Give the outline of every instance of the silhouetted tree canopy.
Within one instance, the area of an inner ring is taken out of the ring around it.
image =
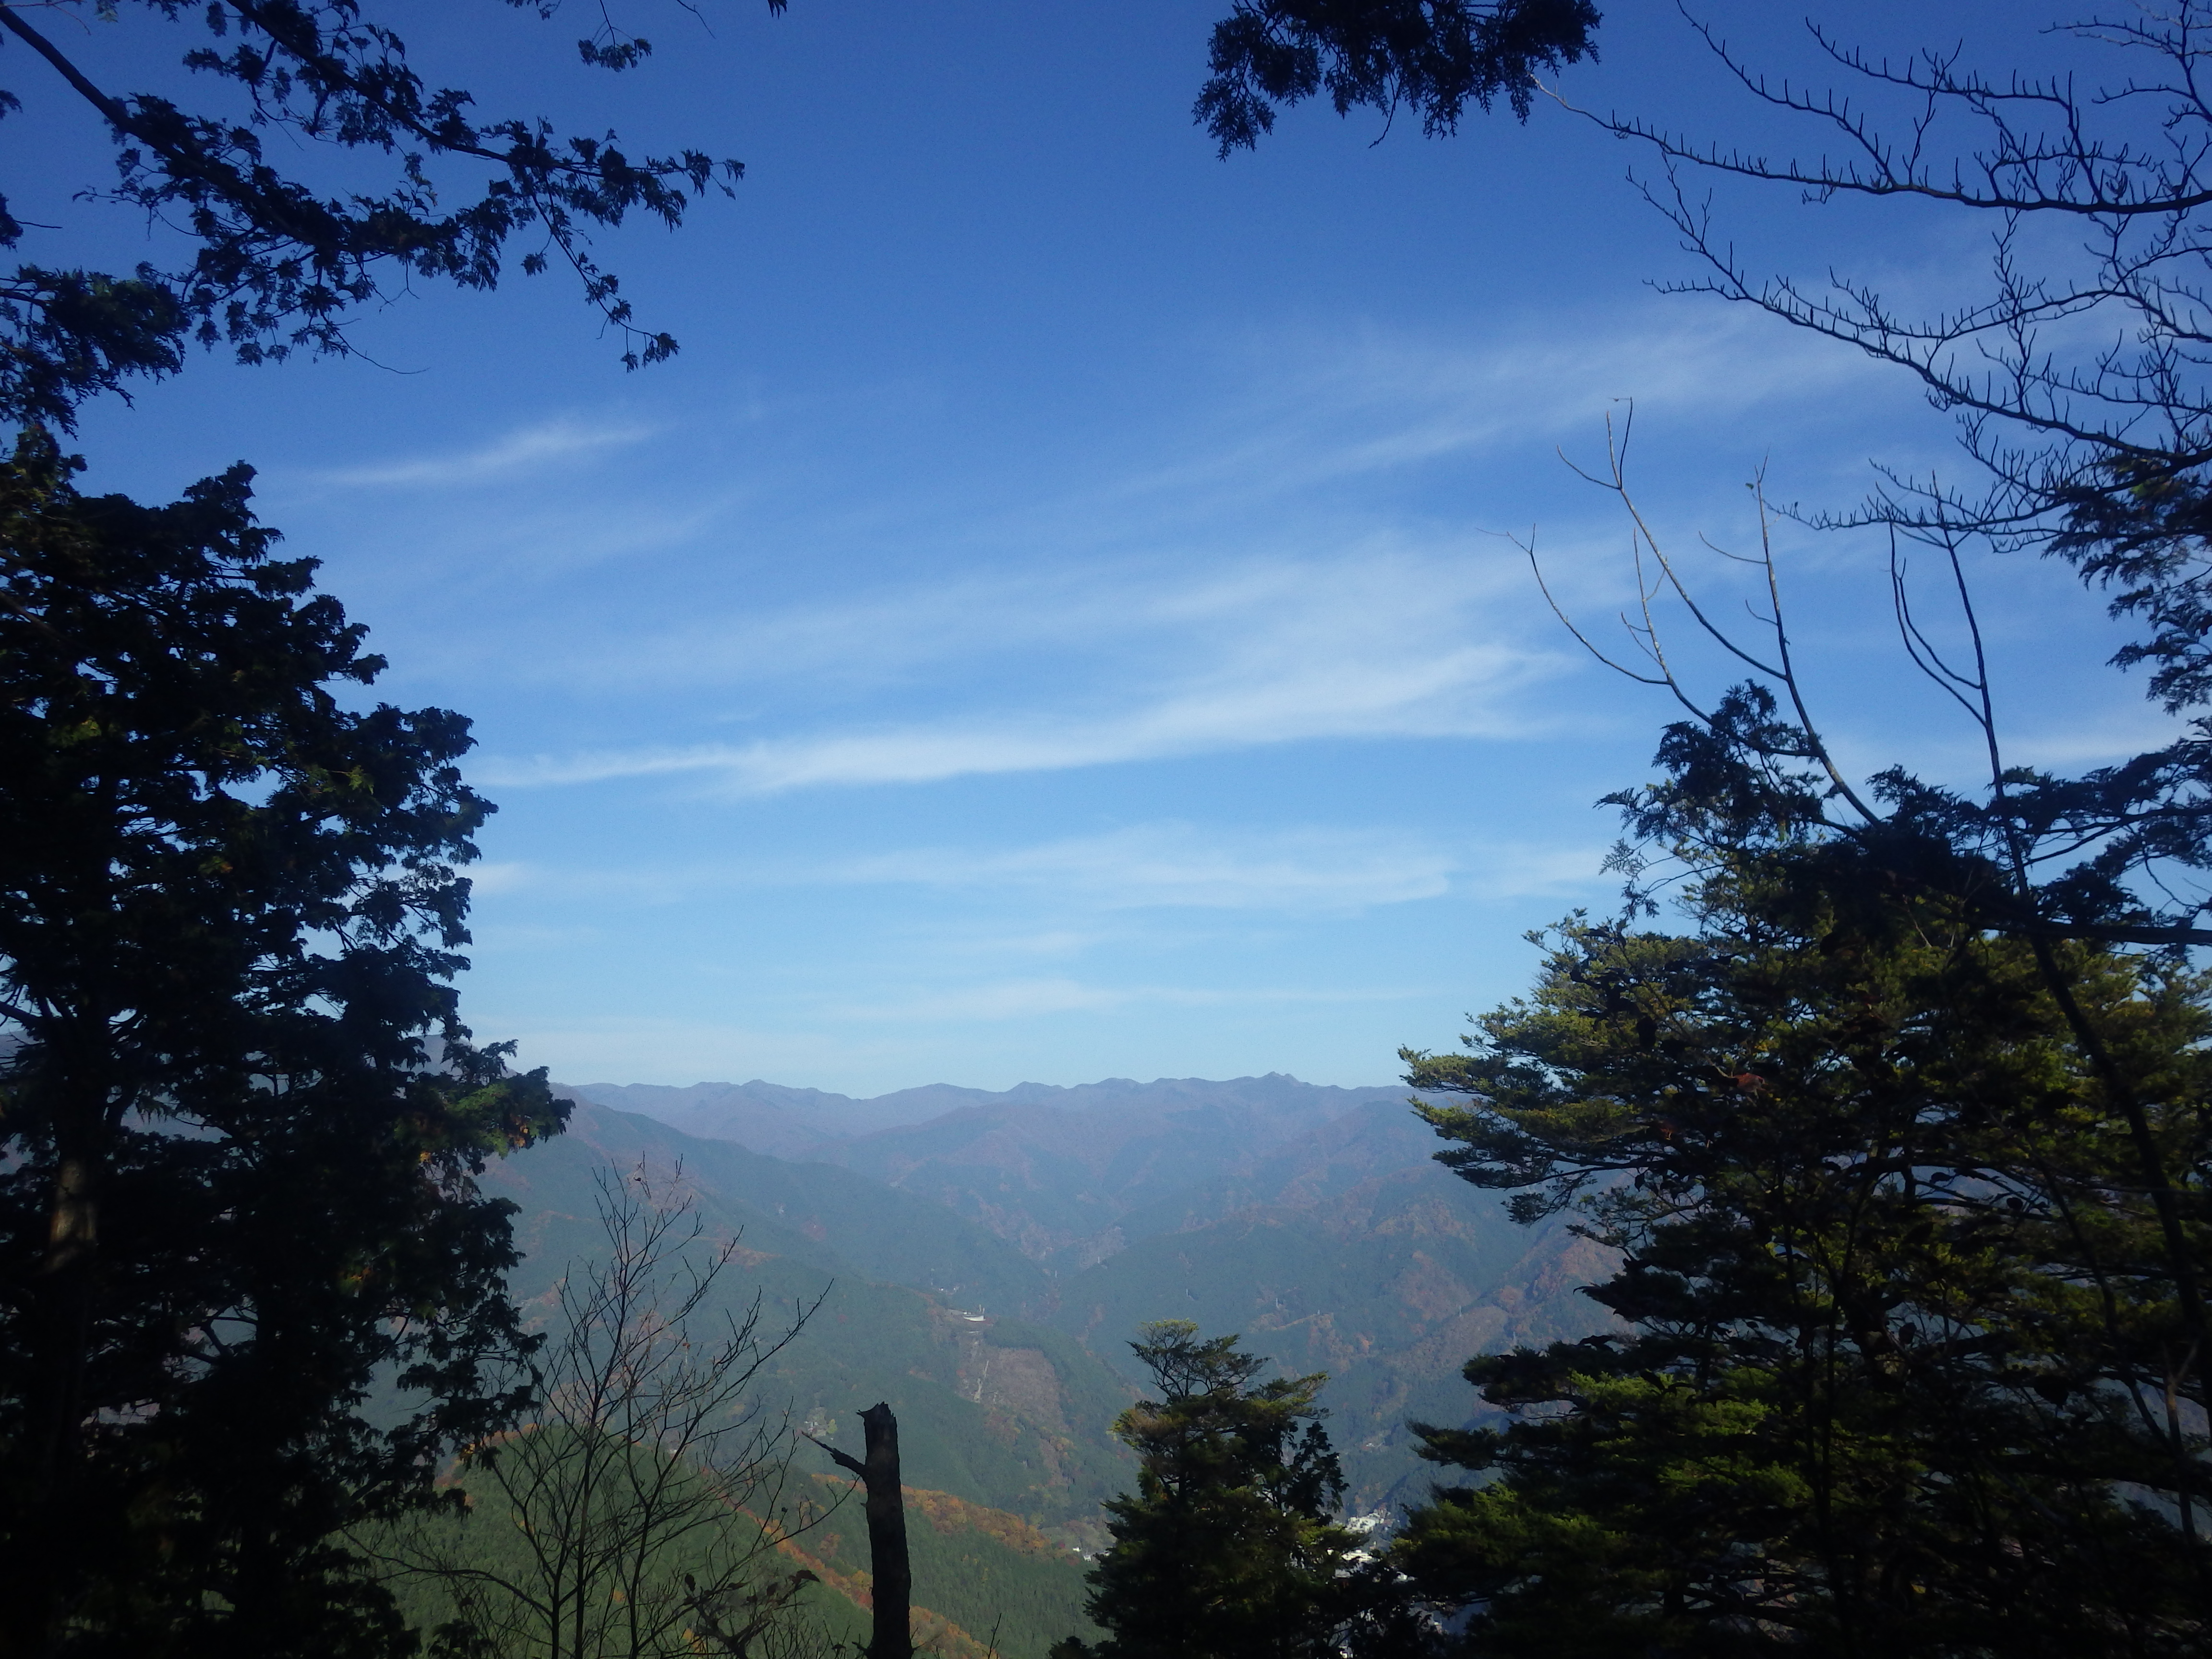
[[[383,663],[313,580],[313,561],[273,557],[274,533],[254,522],[242,465],[160,508],[75,491],[70,463],[34,432],[0,471],[0,1547],[9,1566],[0,1649],[20,1655],[371,1655],[408,1648],[386,1594],[355,1577],[335,1529],[425,1499],[439,1459],[501,1425],[521,1397],[499,1379],[529,1345],[504,1294],[512,1205],[478,1195],[483,1162],[560,1128],[543,1073],[508,1075],[502,1046],[477,1049],[455,1012],[473,833],[489,811],[453,767],[471,740],[459,715],[363,702]]]
[[[516,235],[538,239],[519,263],[526,274],[567,263],[589,301],[621,335],[629,367],[668,357],[678,342],[638,324],[616,276],[596,260],[589,234],[639,214],[677,227],[700,191],[731,188],[743,167],[696,149],[633,155],[613,132],[562,135],[540,115],[480,112],[467,89],[425,82],[393,25],[398,9],[378,0],[122,0],[43,6],[0,3],[0,40],[13,47],[0,113],[35,94],[88,105],[115,143],[116,179],[96,196],[137,209],[197,245],[187,264],[118,273],[26,262],[0,280],[0,420],[67,424],[87,397],[180,368],[187,343],[228,344],[244,363],[280,359],[293,350],[348,352],[347,325],[360,307],[396,287],[424,277],[485,290],[496,285]],[[195,36],[184,66],[229,90],[200,107],[100,82],[79,60],[87,33],[115,29],[150,11]],[[620,25],[618,9],[593,5],[592,33],[576,43],[582,63],[616,73],[638,68],[653,47]],[[27,230],[0,196],[0,249],[21,246]],[[362,185],[362,164],[331,151],[380,158],[383,182]],[[550,21],[561,0],[499,0]]]
[[[1237,0],[1231,15],[1213,26],[1208,76],[1194,112],[1225,155],[1273,131],[1278,109],[1325,93],[1340,115],[1366,106],[1390,118],[1405,110],[1419,114],[1425,133],[1453,133],[1470,101],[1486,112],[1502,94],[1519,118],[1528,117],[1535,74],[1595,56],[1599,13],[1589,0]]]

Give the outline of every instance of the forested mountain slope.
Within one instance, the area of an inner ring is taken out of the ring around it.
[[[1065,1546],[1017,1516],[925,1488],[906,1489],[909,1550],[915,1596],[913,1625],[918,1650],[941,1659],[1045,1659],[1053,1644],[1072,1634],[1092,1638],[1097,1633],[1083,1613],[1085,1564]],[[764,1576],[804,1567],[820,1582],[803,1593],[798,1612],[813,1633],[857,1654],[870,1636],[869,1551],[860,1494],[842,1478],[820,1474],[793,1480],[782,1492],[781,1559]],[[474,1502],[465,1515],[425,1522],[425,1534],[459,1560],[528,1580],[530,1551],[497,1502]],[[425,1638],[461,1611],[448,1583],[419,1574],[392,1580],[403,1614]]]
[[[590,1142],[618,1120],[629,1143],[685,1152],[695,1176],[805,1231],[797,1251],[835,1249],[861,1274],[928,1291],[963,1309],[1020,1312],[1079,1340],[1131,1391],[1139,1380],[1127,1341],[1145,1320],[1189,1316],[1213,1333],[1237,1332],[1288,1370],[1329,1372],[1325,1398],[1358,1509],[1420,1496],[1427,1474],[1413,1454],[1407,1421],[1467,1422],[1480,1405],[1459,1374],[1472,1353],[1587,1333],[1603,1325],[1604,1312],[1576,1291],[1607,1271],[1599,1253],[1557,1224],[1528,1230],[1508,1219],[1500,1196],[1468,1186],[1432,1162],[1436,1139],[1397,1088],[1330,1089],[1273,1075],[1216,1083],[1191,1079],[1022,1089],[996,1095],[939,1087],[864,1102],[786,1090],[805,1128],[954,1101],[935,1118],[815,1142],[814,1163],[787,1163],[722,1140],[695,1141],[634,1117],[580,1110],[575,1134]],[[677,1102],[687,1121],[740,1125],[726,1085],[702,1085],[642,1097]],[[1011,1387],[1027,1359],[999,1358],[984,1388]],[[1114,1407],[1069,1431],[1103,1442]],[[772,1085],[746,1085],[747,1111],[773,1107]]]
[[[858,1444],[857,1412],[882,1399],[899,1415],[908,1483],[1024,1517],[1068,1543],[1095,1540],[1097,1505],[1128,1480],[1128,1461],[1107,1426],[1134,1392],[1069,1334],[977,1310],[986,1294],[1018,1297],[1037,1283],[1038,1271],[1016,1252],[947,1212],[836,1169],[781,1163],[731,1145],[695,1141],[650,1120],[580,1103],[568,1133],[487,1170],[485,1188],[519,1204],[515,1233],[528,1258],[514,1279],[514,1294],[536,1315],[550,1316],[553,1291],[568,1266],[603,1251],[594,1212],[595,1176],[635,1168],[641,1158],[660,1172],[679,1164],[711,1238],[738,1235],[746,1254],[727,1279],[724,1306],[737,1313],[756,1291],[770,1316],[786,1318],[821,1297],[821,1308],[769,1370],[763,1397],[823,1435]]]
[[[1472,1354],[1585,1334],[1602,1326],[1604,1311],[1575,1292],[1606,1272],[1601,1253],[1555,1224],[1531,1231],[1510,1222],[1495,1195],[1476,1192],[1432,1164],[1376,1174],[1316,1201],[1243,1207],[1218,1219],[1146,1237],[1067,1281],[1056,1321],[1135,1384],[1141,1380],[1121,1336],[1146,1318],[1192,1318],[1208,1332],[1241,1332],[1246,1347],[1294,1375],[1325,1370],[1331,1379],[1322,1396],[1348,1480],[1347,1504],[1357,1511],[1424,1496],[1430,1473],[1416,1458],[1407,1422],[1468,1423],[1480,1405],[1459,1373]]]
[[[680,1164],[694,1187],[725,1203],[750,1211],[756,1237],[773,1237],[776,1243],[749,1245],[823,1266],[832,1272],[914,1286],[968,1311],[1033,1316],[1049,1311],[1055,1297],[1050,1276],[1006,1242],[926,1198],[889,1189],[872,1179],[833,1166],[767,1156],[730,1140],[699,1139],[645,1115],[606,1109],[580,1099],[562,1142],[625,1168],[647,1157],[659,1168]],[[508,1169],[525,1180],[535,1176],[537,1166],[509,1163]]]
[[[715,1332],[724,1316],[742,1319],[757,1296],[765,1327],[779,1331],[811,1309],[801,1330],[764,1368],[753,1399],[775,1418],[858,1451],[861,1408],[887,1400],[899,1418],[909,1516],[916,1636],[943,1659],[1042,1659],[1054,1641],[1091,1629],[1084,1616],[1083,1559],[1106,1542],[1099,1504],[1133,1482],[1132,1462],[1108,1426],[1135,1392],[1069,1334],[995,1310],[1049,1301],[1048,1276],[1012,1247],[941,1206],[837,1167],[775,1160],[727,1141],[697,1140],[652,1119],[579,1101],[566,1133],[489,1166],[484,1188],[516,1203],[515,1237],[527,1255],[511,1285],[532,1322],[550,1328],[563,1274],[588,1271],[609,1248],[597,1213],[602,1183],[644,1168],[687,1197],[703,1227],[702,1250],[735,1237],[740,1248],[692,1328]],[[867,1632],[867,1547],[858,1497],[818,1449],[792,1437],[792,1479],[746,1516],[796,1529],[782,1553],[822,1580],[805,1601],[826,1632],[856,1645]],[[495,1502],[436,1526],[456,1559],[528,1573],[511,1517]],[[425,1635],[457,1611],[441,1580],[416,1576],[397,1580],[405,1615]]]
[[[1097,1632],[1084,1614],[1085,1564],[1055,1540],[1014,1516],[969,1504],[949,1494],[910,1487],[906,1490],[908,1545],[918,1607],[915,1629],[917,1650],[953,1659],[1041,1659],[1054,1644],[1072,1634],[1095,1639]],[[790,1553],[802,1558],[831,1591],[866,1606],[869,1547],[859,1493],[826,1475],[817,1483],[823,1496],[841,1501],[817,1526],[796,1539]]]

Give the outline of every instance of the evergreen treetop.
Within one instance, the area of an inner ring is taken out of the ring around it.
[[[1343,1481],[1316,1402],[1326,1375],[1256,1381],[1268,1361],[1241,1351],[1237,1335],[1202,1338],[1194,1322],[1171,1319],[1147,1324],[1132,1347],[1153,1376],[1161,1397],[1139,1401],[1118,1418],[1115,1432],[1139,1455],[1139,1490],[1106,1504],[1114,1544],[1093,1568],[1089,1613],[1109,1636],[1093,1650],[1071,1640],[1054,1650],[1062,1659],[1219,1659],[1331,1653],[1333,1632],[1341,1621],[1340,1577],[1347,1566],[1353,1540],[1334,1519]]]

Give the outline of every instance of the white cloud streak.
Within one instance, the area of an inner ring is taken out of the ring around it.
[[[950,888],[1046,889],[1066,899],[1110,908],[1161,907],[1240,910],[1336,911],[1435,898],[1456,890],[1488,899],[1571,890],[1591,882],[1602,855],[1600,848],[1496,845],[1450,848],[1421,837],[1373,830],[1308,829],[1239,836],[1171,823],[1141,825],[1108,834],[997,852],[916,849],[884,854],[830,867],[823,878],[848,884],[905,883]]]
[[[1213,1007],[1306,1004],[1325,1006],[1402,1001],[1429,994],[1425,989],[1389,988],[1331,989],[1265,988],[1219,989],[1153,986],[1097,987],[1063,976],[995,981],[836,1011],[841,1018],[866,1021],[1002,1021],[1067,1013],[1107,1013],[1136,1006]]]
[[[1443,340],[1378,332],[1324,343],[1292,356],[1287,385],[1266,386],[1262,408],[1297,411],[1269,423],[1269,445],[1310,448],[1334,477],[1395,469],[1445,457],[1575,434],[1601,441],[1603,420],[1631,402],[1664,420],[1675,409],[1695,409],[1702,424],[1740,416],[1781,398],[1794,402],[1881,378],[1880,370],[1824,343],[1780,333],[1763,319],[1720,313],[1686,324],[1668,308],[1638,307],[1599,328],[1552,327],[1503,339]]]
[[[830,878],[854,884],[908,884],[948,888],[1041,889],[1105,908],[1174,907],[1230,909],[1343,909],[1436,897],[1449,890],[1456,864],[1448,853],[1412,839],[1357,831],[1309,831],[1234,839],[1171,824],[1139,826],[1103,836],[1074,838],[998,853],[919,848],[874,855],[834,868]]]
[[[1473,343],[1376,334],[1274,343],[1272,358],[1178,434],[1158,434],[1150,457],[1105,458],[1087,486],[1014,507],[980,503],[958,523],[882,521],[945,578],[913,583],[859,546],[823,558],[814,596],[768,605],[710,580],[679,611],[609,627],[623,603],[524,630],[530,657],[507,664],[515,682],[589,689],[605,708],[686,708],[681,720],[633,720],[654,742],[595,741],[555,726],[477,757],[472,775],[505,789],[682,780],[702,792],[754,797],[824,787],[891,787],[1167,760],[1315,740],[1533,737],[1588,720],[1587,702],[1528,695],[1580,665],[1574,648],[1543,613],[1518,552],[1464,524],[1421,522],[1398,503],[1344,499],[1344,483],[1371,474],[1395,497],[1400,469],[1439,462],[1482,471],[1594,424],[1617,392],[1697,405],[1705,421],[1853,374],[1854,362],[1730,319],[1655,327],[1641,314],[1608,327]],[[330,481],[390,487],[488,481],[648,435],[643,428],[549,422],[467,453],[325,475]],[[1553,566],[1570,593],[1580,586],[1571,546]],[[805,569],[814,555],[795,548],[778,565]]]
[[[540,470],[551,464],[642,442],[654,434],[654,428],[640,423],[595,425],[573,420],[555,420],[517,429],[474,449],[458,453],[423,455],[356,467],[322,470],[295,476],[305,483],[356,489],[447,488],[482,484]]]
[[[489,784],[509,788],[702,774],[738,794],[767,794],[812,787],[927,783],[954,778],[1123,763],[1322,738],[1522,735],[1540,723],[1518,695],[1569,661],[1550,640],[1535,646],[1516,616],[1528,604],[1501,599],[1501,562],[1486,550],[1455,550],[1456,557],[1389,550],[1237,567],[1173,581],[1154,573],[1136,595],[1111,602],[1097,572],[1081,572],[1056,584],[1019,575],[999,587],[965,583],[957,625],[917,645],[913,627],[886,629],[884,650],[951,707],[927,718],[757,738],[483,759],[471,770]],[[885,598],[771,620],[762,633],[800,640],[802,657],[867,657],[864,629],[901,608]],[[746,656],[756,674],[793,665],[757,651]],[[939,615],[944,608],[920,594],[908,614]]]
[[[1182,757],[1324,737],[1512,736],[1515,723],[1474,694],[1520,682],[1532,665],[1508,651],[1468,649],[1446,662],[1411,665],[1399,672],[1350,665],[1250,683],[1207,686],[1104,718],[1016,721],[1000,717],[870,732],[669,749],[588,752],[568,757],[478,763],[475,774],[495,787],[590,783],[682,774],[711,773],[736,793],[766,794],[811,787],[927,783],[967,776],[1054,770]]]
[[[1601,847],[1491,842],[1448,846],[1422,836],[1389,830],[1310,827],[1245,833],[1159,822],[1010,848],[914,848],[811,863],[573,872],[519,864],[479,866],[478,893],[491,898],[520,894],[533,906],[550,897],[670,904],[743,888],[913,886],[1012,898],[1028,913],[1044,908],[1091,913],[1152,908],[1282,913],[1344,913],[1458,894],[1486,901],[1571,894],[1598,882]],[[1050,950],[1080,949],[1084,935],[1053,934]]]

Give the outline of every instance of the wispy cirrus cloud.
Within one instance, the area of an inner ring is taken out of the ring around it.
[[[1255,368],[1242,393],[1209,405],[1173,459],[1129,471],[1098,493],[1127,509],[1149,499],[1186,504],[1303,493],[1426,465],[1538,462],[1538,477],[1567,488],[1572,481],[1555,451],[1602,450],[1605,422],[1642,410],[1652,440],[1663,439],[1692,415],[1698,434],[1741,443],[1747,463],[1755,464],[1773,431],[1732,426],[1782,405],[1801,421],[1808,405],[1886,382],[1881,370],[1860,358],[1736,313],[1687,318],[1673,307],[1636,305],[1581,325],[1444,337],[1369,328],[1301,339],[1273,337],[1252,343]]]
[[[562,418],[517,428],[477,447],[461,452],[418,455],[353,467],[319,470],[294,475],[289,482],[356,489],[469,486],[487,483],[592,453],[632,446],[654,436],[656,428],[639,422],[595,423]]]
[[[477,866],[474,872],[481,896],[617,897],[630,902],[673,904],[740,888],[914,886],[1006,897],[1031,915],[1048,910],[1096,913],[1150,908],[1293,913],[1342,913],[1460,894],[1486,900],[1572,893],[1595,882],[1603,852],[1601,846],[1486,841],[1451,844],[1417,833],[1386,829],[1299,826],[1257,832],[1163,821],[1012,847],[916,847],[825,860],[572,871],[515,863]],[[1083,948],[1087,937],[1060,932],[1034,948],[1057,954]]]
[[[928,783],[969,776],[1048,771],[1168,758],[1315,738],[1515,735],[1520,724],[1479,694],[1504,690],[1527,679],[1536,666],[1510,650],[1470,647],[1442,662],[1367,672],[1343,666],[1260,682],[1202,687],[1105,716],[1028,719],[997,714],[957,718],[937,723],[727,744],[595,751],[519,761],[493,757],[474,767],[475,775],[493,786],[569,785],[702,773],[737,793],[765,794],[820,787]]]
[[[1522,694],[1572,660],[1525,616],[1533,596],[1514,587],[1522,579],[1488,547],[1360,549],[1337,556],[1169,573],[1081,570],[1056,581],[1020,572],[1002,583],[963,583],[958,618],[943,635],[892,629],[880,656],[854,672],[903,677],[927,713],[884,719],[884,703],[867,702],[840,725],[804,704],[757,720],[787,728],[746,738],[491,756],[475,763],[474,775],[500,787],[587,784],[683,775],[742,794],[772,794],[809,787],[927,783],[965,776],[1064,770],[1326,738],[1521,735],[1544,722]],[[762,621],[748,642],[730,651],[729,673],[786,688],[815,670],[874,659],[869,630],[899,607],[884,593]],[[908,613],[929,617],[945,610],[926,592]],[[704,668],[670,670],[678,681]]]
[[[1385,830],[1312,828],[1241,834],[1171,823],[1139,825],[1110,833],[994,851],[927,848],[882,854],[830,866],[823,877],[846,883],[907,883],[949,888],[1045,890],[1066,900],[1104,908],[1163,908],[1315,912],[1350,910],[1436,898],[1456,890],[1487,899],[1568,891],[1590,884],[1603,856],[1601,848],[1493,842],[1452,846],[1425,836]]]
[[[918,848],[874,854],[828,867],[824,878],[855,884],[914,884],[963,890],[1046,890],[1066,900],[1106,908],[1160,907],[1230,909],[1343,910],[1435,897],[1449,891],[1460,864],[1451,853],[1419,837],[1363,830],[1304,830],[1239,836],[1180,823],[1160,823],[1007,849]]]
[[[1103,987],[1060,976],[991,981],[838,1009],[842,1018],[890,1022],[961,1020],[1003,1021],[1064,1013],[1101,1013],[1146,1006],[1190,1008],[1291,1005],[1333,1006],[1396,1002],[1426,994],[1421,989],[1372,987],[1331,988],[1264,987],[1229,988],[1148,985]]]

